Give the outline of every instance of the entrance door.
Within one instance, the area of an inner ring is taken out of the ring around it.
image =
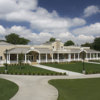
[[[32,62],[34,61],[34,57],[32,55],[28,55],[28,60]]]

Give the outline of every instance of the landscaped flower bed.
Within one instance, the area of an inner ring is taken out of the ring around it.
[[[28,64],[20,64],[22,65],[16,64],[9,64],[11,65],[7,65],[7,70],[8,68],[7,74],[5,71],[5,67],[0,68],[0,74],[4,74],[17,75],[66,75],[66,73],[60,73],[47,70],[40,68],[34,67]]]

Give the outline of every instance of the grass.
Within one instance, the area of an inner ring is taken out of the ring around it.
[[[14,83],[10,81],[3,79],[0,78],[0,100],[10,100],[10,98],[14,96],[17,92],[18,90],[18,86]]]
[[[58,100],[100,100],[100,78],[95,78],[97,79],[74,79],[58,80],[50,80],[49,83],[58,89],[59,95]]]
[[[83,66],[82,62],[72,62],[70,63],[61,63],[63,64],[59,63],[60,64],[54,63],[49,63],[43,65],[45,65],[56,68],[67,70],[77,72],[82,73]],[[85,63],[85,68],[86,72],[91,72],[89,73],[95,72],[100,73],[100,65],[98,64]]]
[[[40,68],[35,67],[28,65],[21,65],[23,66],[15,65],[11,65],[7,67],[8,71],[8,74],[23,74],[27,75],[25,74],[31,75],[29,74],[38,75],[48,75],[51,74],[49,75],[54,74],[58,74],[58,73],[51,71]],[[5,67],[1,67],[0,69],[0,73],[4,73],[5,69]]]

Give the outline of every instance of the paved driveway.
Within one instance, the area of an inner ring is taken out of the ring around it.
[[[58,93],[57,89],[52,86],[48,84],[48,80],[53,79],[69,79],[84,78],[89,78],[100,77],[100,74],[96,75],[90,75],[86,76],[86,75],[81,76],[83,75],[79,76],[80,75],[76,76],[31,76],[25,75],[27,76],[21,75],[4,75],[0,74],[0,78],[2,78],[10,80],[16,83],[16,85],[17,83],[19,87],[19,91],[17,93],[11,100],[57,100],[58,94]]]

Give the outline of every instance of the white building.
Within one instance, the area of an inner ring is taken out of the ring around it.
[[[19,56],[20,54],[24,54],[23,62],[26,63],[30,63],[30,64],[34,63],[51,62],[63,62],[78,61],[82,61],[83,57],[83,51],[84,53],[84,59],[88,61],[89,60],[99,60],[100,58],[100,51],[98,51],[90,49],[90,47],[86,47],[74,46],[64,46],[64,44],[59,40],[54,41],[56,42],[48,42],[41,45],[33,45],[35,46],[29,45],[13,45],[8,43],[2,42],[0,42],[0,64],[2,64],[6,62],[6,60],[8,64],[14,63],[18,63]],[[6,51],[7,49],[7,53]]]

